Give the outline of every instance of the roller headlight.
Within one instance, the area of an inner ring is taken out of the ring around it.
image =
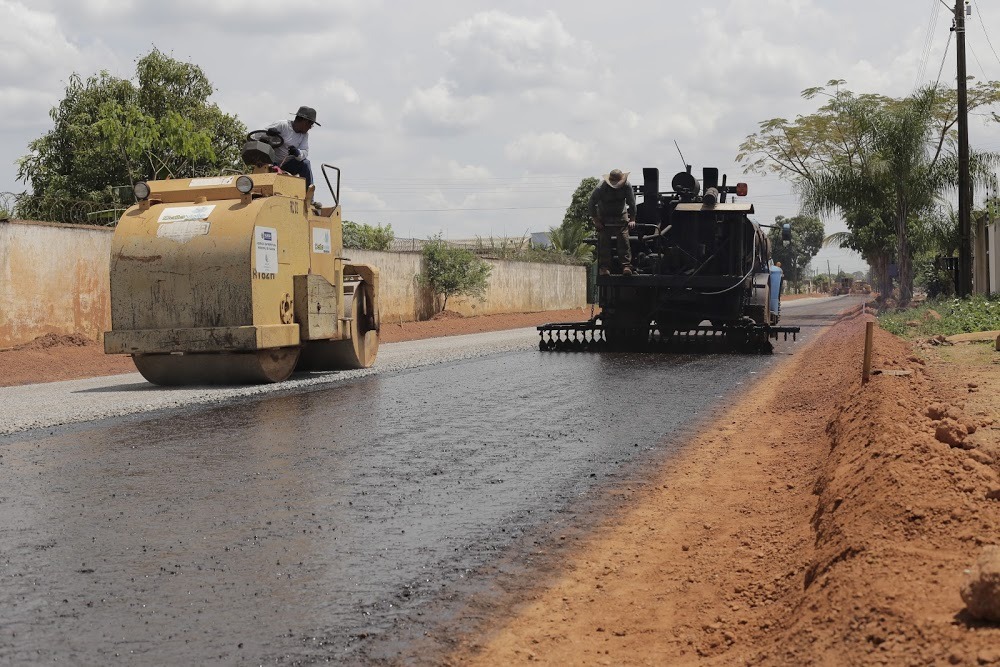
[[[236,187],[239,192],[243,194],[247,194],[251,192],[254,186],[253,179],[246,175],[240,175],[236,181]]]
[[[150,195],[150,188],[146,182],[141,181],[134,184],[133,191],[135,196],[138,201],[142,201],[148,199]]]

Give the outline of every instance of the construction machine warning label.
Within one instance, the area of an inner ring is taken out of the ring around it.
[[[276,274],[278,271],[278,256],[277,233],[276,228],[259,227],[255,227],[255,254],[256,256],[255,267],[256,272],[260,274]]]
[[[331,232],[329,229],[319,228],[313,228],[313,253],[323,253],[328,254],[332,252],[331,236]]]
[[[210,223],[206,221],[181,220],[181,221],[166,223],[158,225],[157,230],[157,237],[164,238],[180,243],[186,243],[196,236],[204,235],[208,234],[210,227]]]
[[[190,181],[190,187],[228,186],[233,184],[235,177],[229,176],[226,177],[195,178]]]
[[[213,205],[208,205],[177,207],[168,207],[163,210],[158,218],[158,222],[162,223],[186,221],[203,221],[208,219],[215,207],[214,203]]]

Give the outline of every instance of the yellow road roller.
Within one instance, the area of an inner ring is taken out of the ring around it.
[[[113,236],[110,271],[111,329],[104,337],[105,353],[130,355],[145,380],[158,385],[224,384],[281,382],[295,371],[360,369],[372,366],[378,351],[380,325],[378,311],[379,271],[375,266],[351,263],[343,252],[339,168],[324,164],[321,169],[335,205],[322,208],[313,201],[315,186],[305,187],[305,180],[272,168],[274,140],[281,140],[259,132],[249,134],[242,156],[253,169],[249,174],[139,182],[134,186],[137,203],[124,213]]]

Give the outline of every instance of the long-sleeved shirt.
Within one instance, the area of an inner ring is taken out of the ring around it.
[[[588,209],[592,217],[598,217],[602,219],[620,219],[624,211],[627,211],[628,220],[636,220],[636,209],[635,196],[631,184],[626,181],[618,188],[611,187],[606,181],[602,181],[593,191],[590,197]]]
[[[303,160],[307,158],[308,152],[308,134],[295,132],[292,126],[292,121],[288,120],[284,120],[271,125],[266,129],[276,129],[284,141],[283,145],[274,149],[276,163],[280,165],[289,154],[289,147],[294,146],[299,150],[299,154],[298,159]]]

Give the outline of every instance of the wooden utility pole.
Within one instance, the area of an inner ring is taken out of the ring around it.
[[[873,333],[874,321],[867,321],[866,326],[863,358],[862,381],[863,384],[867,384],[870,378],[871,372],[871,366],[873,339]]]
[[[958,107],[957,111],[959,172],[958,177],[959,198],[958,210],[960,239],[959,254],[959,272],[957,284],[957,293],[961,298],[972,294],[971,206],[972,202],[972,191],[970,175],[967,86],[965,43],[965,0],[956,0],[955,9],[955,23],[957,58],[957,87]]]

